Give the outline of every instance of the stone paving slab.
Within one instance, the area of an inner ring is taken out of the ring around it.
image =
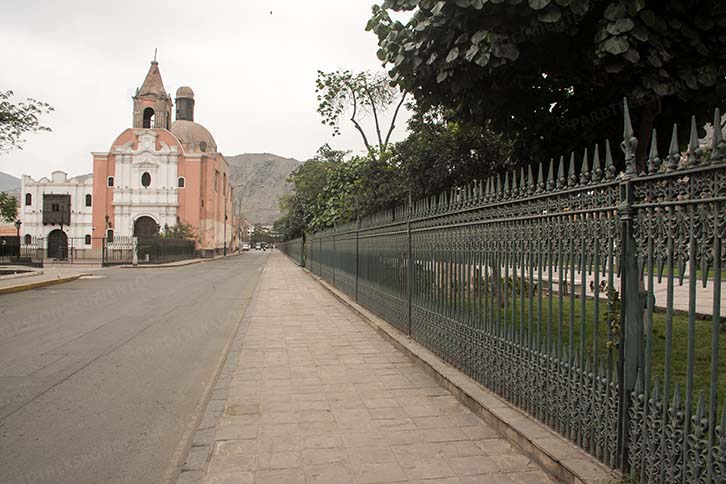
[[[554,482],[532,461],[495,432],[404,353],[382,338],[375,330],[281,254],[273,253],[269,258],[250,308],[245,315],[246,331],[241,337],[241,351],[234,354],[238,361],[226,387],[226,398],[215,428],[205,473],[195,470],[182,473],[179,482],[230,483],[437,483],[452,484],[475,483],[534,484]],[[191,459],[204,459],[204,455],[190,455]]]

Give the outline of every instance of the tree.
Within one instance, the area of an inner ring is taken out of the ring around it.
[[[389,145],[397,117],[406,97],[406,93],[392,87],[385,73],[373,73],[366,71],[354,74],[346,69],[328,73],[319,70],[316,82],[316,91],[319,104],[317,110],[322,118],[322,123],[333,127],[333,137],[340,133],[340,119],[350,113],[350,121],[359,133],[369,155],[374,158],[385,152]],[[375,129],[375,141],[371,142],[360,122],[367,114],[373,117]],[[381,115],[395,103],[395,108],[392,118],[386,130],[382,124]]]
[[[323,192],[327,186],[329,174],[334,169],[333,165],[342,163],[347,152],[331,149],[327,144],[319,148],[315,156],[298,166],[289,176],[287,180],[292,186],[291,192],[283,196],[280,201],[281,210],[284,215],[275,223],[276,231],[282,234],[285,239],[298,237],[306,230],[319,230],[327,225],[322,216],[325,205],[325,199]]]
[[[491,119],[492,128],[515,140],[515,155],[527,160],[555,156],[608,138],[617,139],[623,130],[619,119],[623,97],[628,97],[638,128],[638,161],[644,161],[651,127],[668,128],[673,122],[686,123],[691,113],[699,113],[699,126],[709,121],[709,110],[726,99],[726,3],[718,0],[469,0],[442,1],[430,0],[386,0],[381,7],[375,6],[367,28],[377,35],[380,48],[377,55],[390,69],[391,80],[402,89],[410,91],[422,107],[443,106],[452,109],[460,119],[481,124]],[[391,19],[390,12],[410,11],[413,15],[406,24]],[[660,142],[669,143],[664,135]]]
[[[12,222],[18,219],[18,207],[17,200],[15,197],[4,192],[0,192],[0,221]]]
[[[27,133],[34,133],[52,130],[48,127],[40,124],[40,116],[50,113],[54,109],[48,104],[28,97],[25,102],[15,103],[11,100],[14,91],[0,91],[0,153],[8,152],[16,148],[20,150],[25,142],[24,135]]]
[[[443,111],[436,109],[425,112],[415,111],[408,124],[409,137],[395,145],[393,158],[410,190],[414,200],[445,192],[455,186],[462,186],[474,180],[481,180],[498,171],[502,171],[515,166],[510,157],[512,145],[486,126],[472,125],[456,121],[449,121]]]
[[[166,223],[160,233],[160,238],[196,240],[197,239],[197,235],[192,225],[177,220],[177,224],[170,226]]]

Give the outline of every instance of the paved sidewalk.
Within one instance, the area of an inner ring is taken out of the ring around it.
[[[243,336],[239,361],[228,387],[224,411],[217,424],[209,463],[203,483],[328,483],[332,484],[397,482],[461,484],[465,483],[528,484],[552,482],[530,459],[515,449],[407,357],[279,252],[271,253],[252,304],[245,316],[246,332]]]

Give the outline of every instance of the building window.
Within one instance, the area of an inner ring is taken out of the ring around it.
[[[146,188],[150,187],[151,181],[151,177],[149,173],[145,171],[142,175],[141,180],[142,185]]]
[[[113,176],[109,176],[107,179],[107,187],[113,187],[114,185],[114,178]]]
[[[84,239],[85,243],[85,245],[91,245],[91,235],[87,234]]]
[[[32,204],[32,196],[30,193],[26,193],[25,198],[25,205],[27,206],[31,206]]]
[[[215,170],[214,187],[216,193],[218,191],[219,179],[219,171]]]
[[[114,232],[112,229],[108,229],[106,235],[107,242],[112,243],[113,243],[114,237]]]
[[[155,113],[153,108],[147,107],[143,112],[143,128],[151,128],[155,127]]]
[[[85,197],[85,206],[87,207],[91,207],[92,205],[92,196],[91,194],[87,194]]]
[[[227,173],[223,174],[223,193],[226,197],[227,191],[227,179],[226,174]]]
[[[185,186],[185,178],[183,177],[179,177],[178,180],[178,188],[184,188]]]
[[[26,245],[30,245],[32,242],[32,238],[30,234],[26,234],[24,237],[24,244]]]

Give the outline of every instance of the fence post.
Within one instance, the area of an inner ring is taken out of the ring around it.
[[[303,233],[300,239],[300,258],[299,256],[300,261],[300,265],[301,267],[305,267],[305,236]]]
[[[337,287],[336,284],[336,267],[337,263],[336,250],[336,235],[337,229],[334,224],[333,231],[333,236],[332,234],[333,239],[332,243],[333,247],[332,254],[332,264],[331,264],[333,272],[332,283],[333,287]]]
[[[634,195],[632,178],[634,174],[635,154],[637,147],[637,140],[634,136],[631,125],[627,102],[624,101],[624,140],[621,146],[625,154],[626,178],[620,183],[620,205],[618,209],[621,226],[621,256],[620,260],[621,306],[620,323],[621,327],[620,346],[620,384],[618,430],[618,449],[621,469],[627,470],[629,413],[632,393],[635,388],[642,356],[643,322],[644,303],[640,286],[640,274],[636,252],[636,243],[633,232],[634,220],[637,215],[633,202]]]
[[[355,248],[355,302],[358,303],[358,295],[359,273],[359,234],[361,226],[361,220],[359,216],[357,219],[356,233],[355,231],[356,236],[355,243],[356,243]]]
[[[412,208],[411,191],[409,188],[408,197],[408,207],[406,221],[407,243],[407,299],[408,303],[407,314],[407,320],[408,336],[412,337],[412,302],[414,278],[413,267],[412,242],[411,226]]]

